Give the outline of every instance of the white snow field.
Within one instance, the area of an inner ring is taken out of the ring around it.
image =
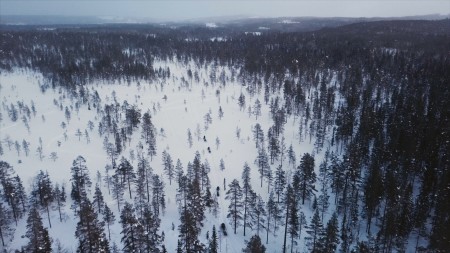
[[[115,83],[99,82],[87,85],[90,94],[97,90],[103,104],[111,104],[115,99],[120,105],[126,100],[129,104],[139,106],[142,115],[149,109],[153,123],[158,131],[157,144],[157,155],[150,163],[155,173],[160,175],[164,179],[167,207],[161,218],[160,232],[164,230],[165,236],[164,244],[169,252],[176,252],[178,234],[179,216],[175,199],[177,184],[175,179],[170,186],[167,176],[163,172],[161,154],[165,149],[175,162],[180,159],[185,171],[188,162],[193,160],[196,152],[200,153],[203,162],[207,160],[211,167],[210,178],[213,195],[216,187],[220,186],[220,213],[216,219],[208,210],[200,239],[207,245],[206,234],[215,225],[218,230],[221,223],[227,224],[228,236],[220,235],[220,252],[242,252],[246,241],[257,231],[248,231],[244,238],[242,226],[234,235],[230,220],[226,218],[229,201],[225,199],[223,188],[225,179],[227,186],[235,178],[241,181],[241,175],[244,164],[248,163],[251,167],[252,187],[266,201],[268,197],[266,180],[261,188],[258,167],[254,163],[257,153],[251,127],[260,122],[265,134],[273,122],[270,116],[269,105],[264,103],[264,87],[253,98],[237,78],[231,78],[231,70],[224,69],[226,79],[224,85],[219,82],[212,83],[210,77],[211,65],[199,69],[192,64],[187,66],[177,62],[157,62],[162,68],[169,67],[171,76],[165,83]],[[98,124],[100,117],[94,108],[88,109],[88,105],[81,105],[77,110],[76,101],[62,88],[49,88],[43,93],[39,86],[46,83],[40,74],[19,69],[9,73],[1,73],[0,78],[0,98],[2,103],[0,131],[4,154],[0,159],[8,162],[22,179],[28,194],[33,179],[40,170],[47,171],[53,183],[65,184],[68,201],[64,209],[65,219],[60,223],[57,209],[51,211],[52,227],[49,231],[54,243],[58,240],[68,252],[75,252],[78,242],[75,236],[75,229],[78,219],[70,208],[70,169],[75,158],[80,155],[86,159],[93,185],[91,195],[97,182],[97,170],[104,176],[105,166],[111,162],[103,147],[103,139],[98,132]],[[314,152],[314,138],[299,141],[298,132],[298,120],[290,117],[285,125],[284,135],[287,147],[292,144],[298,161],[306,151],[315,155],[316,174],[327,145],[318,153]],[[33,102],[37,113],[28,120],[29,132],[22,120],[22,113],[15,123],[8,116],[6,107],[19,101],[30,107]],[[121,248],[119,215],[116,206],[104,183],[100,182],[101,188],[106,201],[115,213],[116,221],[111,228],[111,246],[113,241]],[[25,235],[26,214],[20,221],[12,238],[8,238],[6,248],[7,252],[19,249],[29,241]],[[239,108],[238,99],[241,92],[246,96],[246,108],[258,99],[262,102],[262,114],[258,118]],[[280,228],[275,234],[270,233],[267,252],[282,252],[284,228]],[[134,131],[132,139],[120,156],[126,157],[136,170],[137,161],[130,158],[130,151],[136,152],[136,148],[141,136],[140,128]],[[12,142],[27,140],[30,144],[30,153],[27,157],[22,149],[19,154],[13,146],[9,149],[4,140],[9,138]],[[306,229],[302,229],[302,234],[293,252],[306,252],[305,242]],[[309,224],[312,214],[311,201],[306,201],[302,208]],[[187,76],[187,67],[198,71],[199,81],[189,80]],[[205,130],[204,115],[211,111],[212,122]],[[39,139],[42,140],[44,158],[40,160],[36,150],[39,145]],[[75,134],[79,128],[83,134],[87,130],[90,142],[83,136],[79,139]],[[192,133],[194,142],[190,149],[187,139],[188,128]],[[64,110],[66,106],[71,110],[71,119],[67,120]],[[292,168],[286,158],[282,167],[288,171]],[[330,210],[334,210],[334,196],[330,193]],[[220,159],[224,160],[226,169],[222,172],[219,168]],[[41,212],[45,228],[49,226],[45,213]],[[217,116],[220,105],[224,113],[222,120]],[[88,121],[93,121],[95,128],[91,131],[88,127]],[[262,242],[266,243],[266,230],[261,233]],[[198,139],[195,134],[198,125],[202,133]],[[281,162],[277,161],[270,166],[274,171]],[[57,160],[51,159],[51,152],[56,152]],[[324,219],[325,224],[332,213],[327,213]],[[237,138],[236,130],[240,128],[240,138]],[[216,147],[216,138],[220,139],[220,144]],[[221,73],[223,69],[218,67],[216,73]],[[272,97],[281,96],[283,94],[271,94]],[[125,200],[132,202],[126,193]],[[288,238],[288,249],[290,253],[291,246]],[[67,124],[66,128],[62,128],[61,122]],[[211,154],[206,150],[210,146]],[[172,222],[176,227],[172,231]],[[183,83],[191,84],[186,87]],[[207,141],[202,140],[204,135]]]

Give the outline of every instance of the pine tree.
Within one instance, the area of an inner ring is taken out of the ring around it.
[[[283,245],[283,249],[282,252],[285,253],[287,252],[287,237],[289,230],[290,220],[291,216],[292,206],[295,205],[295,198],[293,189],[290,184],[288,186],[285,195],[284,199],[285,209],[285,224]]]
[[[94,204],[97,209],[97,211],[99,214],[104,212],[103,211],[104,205],[105,205],[103,196],[100,188],[98,184],[96,184],[95,190],[94,194],[93,199]]]
[[[198,239],[198,235],[200,234],[200,228],[197,224],[196,218],[195,217],[191,210],[188,206],[184,206],[180,216],[179,235],[180,240],[184,248],[184,252],[201,252],[203,246]],[[195,251],[199,249],[201,251]]]
[[[21,179],[17,174],[13,179],[14,189],[15,189],[14,194],[14,198],[16,198],[16,201],[19,202],[22,208],[22,213],[25,213],[27,208],[27,195]]]
[[[271,221],[273,218],[273,209],[274,209],[276,205],[274,200],[273,197],[273,192],[271,192],[268,199],[266,208],[267,212],[267,216],[266,235],[266,244],[268,244],[269,233],[270,229],[270,225]]]
[[[307,232],[309,236],[304,239],[308,240],[307,244],[308,246],[311,250],[311,252],[316,252],[317,249],[318,251],[319,245],[319,239],[321,238],[323,231],[323,226],[320,217],[319,211],[317,208],[310,223],[306,232]]]
[[[14,233],[14,229],[11,225],[12,221],[12,213],[6,206],[5,207],[1,201],[0,203],[0,237],[2,244],[3,247],[5,247],[5,242],[8,237],[13,235]]]
[[[268,160],[267,154],[264,148],[263,147],[258,150],[258,154],[256,160],[255,158],[255,163],[258,167],[258,170],[260,174],[261,186],[262,188],[263,183],[263,179],[265,176],[266,178],[269,170],[270,170],[270,166]]]
[[[242,204],[243,193],[238,181],[235,178],[229,185],[229,190],[227,191],[225,199],[230,200],[230,204],[228,208],[228,211],[227,218],[231,218],[233,226],[234,226],[234,232],[236,235],[236,231],[239,224],[240,225],[242,220],[243,220],[242,214],[243,202]]]
[[[141,190],[143,191],[138,194],[142,194],[146,195],[147,201],[148,202],[150,202],[150,193],[151,185],[153,174],[152,168],[150,166],[148,160],[142,157],[140,157],[138,162],[137,169],[137,178],[136,182],[137,186],[137,191]]]
[[[171,158],[170,154],[169,154],[164,150],[162,154],[163,165],[164,171],[167,176],[169,180],[169,184],[171,185],[171,182],[172,180],[175,176],[175,172],[172,158]]]
[[[187,204],[188,211],[189,209],[192,214],[194,219],[195,219],[197,228],[201,228],[203,225],[203,221],[205,217],[204,210],[205,212],[205,205],[204,198],[202,195],[199,183],[197,179],[195,179],[190,183],[188,183],[188,190],[187,195],[188,199]]]
[[[122,183],[121,185],[120,179],[118,175],[114,175],[112,178],[112,195],[113,199],[117,201],[118,212],[119,211],[120,213],[120,209],[121,203],[123,200],[124,189]]]
[[[30,151],[30,146],[29,148],[30,143],[28,142],[24,139],[23,139],[22,143],[22,147],[24,151],[26,156],[28,156]]]
[[[414,204],[412,198],[412,185],[408,184],[404,190],[400,200],[399,207],[399,215],[397,225],[397,238],[398,242],[397,242],[400,247],[403,247],[413,227],[413,220]]]
[[[276,159],[277,161],[279,156],[281,152],[280,142],[279,144],[278,136],[275,133],[274,127],[270,127],[268,133],[268,150],[271,164],[273,164]]]
[[[109,207],[108,207],[105,202],[103,210],[103,220],[107,227],[108,233],[108,238],[110,241],[110,225],[113,225],[115,221],[115,217],[114,214]]]
[[[325,229],[324,235],[320,240],[320,246],[318,251],[321,252],[335,252],[337,247],[339,243],[339,227],[337,215],[335,212],[329,220]]]
[[[301,211],[300,212],[298,217],[299,223],[299,233],[298,231],[299,238],[300,240],[302,229],[303,227],[307,225],[307,222],[305,214]]]
[[[164,213],[165,205],[164,184],[162,180],[161,181],[158,175],[153,175],[152,182],[152,195],[153,193],[152,203],[154,210],[155,215],[158,217],[160,212],[160,207]]]
[[[212,204],[211,211],[214,217],[217,218],[219,214],[220,210],[220,208],[218,200],[218,196],[215,194],[213,198]]]
[[[189,128],[187,133],[188,137],[188,140],[189,148],[192,148],[193,143],[192,134]]]
[[[48,218],[49,226],[51,229],[51,224],[49,212],[49,207],[54,200],[54,193],[53,189],[52,184],[49,177],[48,172],[45,173],[41,170],[36,177],[36,184],[33,189],[32,194],[33,197],[42,208],[46,210]]]
[[[255,103],[253,107],[253,113],[255,116],[257,121],[258,117],[259,116],[261,115],[261,110],[262,106],[260,101],[258,100],[260,99],[256,99]]]
[[[177,159],[177,162],[175,168],[175,172],[177,181],[178,183],[181,178],[184,172],[183,171],[183,166],[180,160],[181,159]]]
[[[262,243],[260,237],[257,235],[255,235],[251,237],[251,238],[247,243],[246,249],[245,247],[242,251],[245,253],[264,253],[266,252],[266,248],[265,247]]]
[[[253,194],[253,192],[250,181],[250,168],[246,162],[244,166],[242,174],[242,179],[243,187],[242,185],[243,203],[244,214],[243,218],[244,232],[244,237],[246,233],[246,228],[247,226],[251,228],[252,228],[252,222],[251,217],[247,217],[252,215],[252,211],[254,203]]]
[[[255,142],[256,148],[258,148],[258,149],[264,146],[264,132],[262,129],[261,125],[258,123],[257,122],[252,130],[253,132],[253,138]]]
[[[273,220],[273,232],[276,236],[276,232],[281,224],[283,215],[282,216],[282,211],[281,206],[283,205],[278,204],[276,200],[274,200],[273,192],[271,192],[269,196],[269,199],[267,203],[267,210],[268,216],[267,221],[268,219],[267,228],[267,242],[268,240],[268,234],[270,226],[270,221]]]
[[[294,195],[290,199],[289,216],[287,220],[289,226],[288,231],[291,238],[291,253],[293,252],[294,246],[296,243],[295,239],[297,238],[299,234],[300,226],[298,214],[298,203],[297,205]],[[293,190],[292,193],[293,194]]]
[[[292,143],[289,147],[288,152],[288,158],[289,164],[293,166],[294,167],[295,167],[296,161],[296,155],[294,149],[293,151]]]
[[[103,223],[98,221],[97,214],[88,199],[83,199],[81,205],[79,215],[80,219],[78,223],[77,223],[75,235],[79,240],[78,244],[77,253],[92,253],[96,252],[109,253],[109,244],[103,231]]]
[[[211,169],[209,164],[207,159],[200,167],[200,177],[201,189],[203,192],[205,188],[210,188],[210,183],[209,176],[208,176]]]
[[[177,253],[183,253],[183,245],[181,241],[181,240],[178,239],[177,246]]]
[[[245,99],[245,95],[242,93],[241,93],[238,99],[238,105],[239,105],[241,112],[244,107],[245,109],[245,102],[246,104]]]
[[[219,119],[222,119],[224,115],[224,114],[223,110],[221,106],[219,106],[218,115]]]
[[[130,164],[128,160],[123,157],[122,157],[119,165],[116,169],[116,173],[120,178],[120,182],[124,188],[125,182],[128,186],[128,187],[130,199],[132,199],[131,182],[133,182],[136,176],[134,172],[133,166]]]
[[[122,230],[121,232],[122,236],[121,241],[123,244],[123,252],[138,252],[139,248],[139,232],[140,226],[136,217],[135,218],[134,209],[131,204],[126,202],[120,216],[120,222],[122,226]]]
[[[59,186],[59,184],[56,184],[54,188],[54,192],[53,193],[54,197],[54,201],[55,201],[57,206],[60,220],[61,223],[62,221],[62,210],[61,210],[65,205],[65,198],[64,193]]]
[[[261,196],[259,195],[258,195],[255,200],[254,206],[252,211],[253,213],[253,218],[252,222],[255,227],[256,225],[256,232],[259,237],[260,231],[261,230],[265,228],[265,219],[266,213],[265,204]]]
[[[16,180],[14,176],[15,172],[13,168],[6,162],[0,160],[0,183],[3,189],[3,193],[2,195],[6,203],[11,207],[14,220],[17,226],[18,219],[22,217],[23,213],[20,207],[21,203],[21,197],[19,193],[21,191],[18,182],[22,182]],[[22,189],[23,191],[23,186]]]
[[[366,178],[365,182],[363,184],[363,189],[364,193],[363,194],[364,210],[366,214],[367,218],[367,232],[369,232],[371,227],[372,219],[375,215],[375,211],[379,204],[384,190],[382,182],[382,176],[377,164],[374,162],[369,168]]]
[[[302,204],[304,204],[305,199],[309,199],[312,195],[315,190],[314,184],[316,180],[316,175],[314,171],[314,159],[309,153],[305,153],[301,159],[301,161],[296,174],[299,178],[300,183],[299,188],[302,200]]]
[[[82,156],[78,156],[73,162],[71,169],[71,175],[72,189],[71,196],[74,201],[76,205],[81,205],[81,201],[86,195],[86,190],[91,187],[91,182],[88,169],[86,165],[86,160]]]
[[[188,176],[182,175],[179,181],[178,182],[178,186],[176,196],[176,200],[180,215],[183,209],[187,208],[188,194],[188,187],[189,181],[187,177]]]
[[[224,171],[225,169],[225,164],[223,159],[221,157],[220,162],[220,163],[219,167],[221,171]]]
[[[163,239],[158,233],[160,226],[160,219],[153,214],[149,205],[144,207],[142,215],[138,218],[138,222],[142,225],[142,232],[140,236],[141,246],[141,252],[145,252],[149,253],[158,252],[158,249]]]
[[[281,165],[277,167],[275,174],[274,185],[274,189],[277,195],[277,201],[279,204],[280,200],[280,195],[282,195],[284,189],[286,184],[286,178],[284,170],[283,170]]]
[[[34,206],[30,209],[27,221],[27,227],[26,225],[27,230],[25,236],[29,239],[29,243],[26,246],[27,252],[38,253],[47,253],[52,251],[51,246],[51,239],[49,236],[47,228],[43,227],[42,219],[36,206]]]
[[[145,112],[142,118],[142,136],[145,141],[147,145],[148,155],[150,155],[151,159],[156,155],[157,148],[156,143],[156,129],[153,124],[151,120],[151,117],[149,112]]]

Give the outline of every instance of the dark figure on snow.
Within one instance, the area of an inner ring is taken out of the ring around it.
[[[207,141],[205,136],[203,136],[204,143],[205,142]]]

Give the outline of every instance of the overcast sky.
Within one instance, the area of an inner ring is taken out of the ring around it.
[[[405,0],[401,1],[395,0],[353,0],[349,1],[325,0],[280,0],[276,1],[264,0],[257,1],[251,0],[204,0],[200,1],[188,0],[167,0],[163,1],[151,0],[130,0],[126,1],[112,0],[108,1],[88,0],[71,1],[67,0],[54,0],[50,1],[38,0],[0,0],[0,15],[57,15],[80,16],[104,16],[127,17],[143,17],[161,20],[172,20],[176,21],[195,18],[240,15],[266,17],[295,16],[346,17],[387,17],[432,14],[450,14],[450,0]]]

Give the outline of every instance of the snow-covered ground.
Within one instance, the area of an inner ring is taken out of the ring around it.
[[[187,66],[171,62],[158,62],[163,67],[170,67],[171,78],[165,82],[119,84],[100,82],[88,85],[90,93],[97,91],[103,104],[111,104],[115,98],[120,105],[125,101],[140,108],[142,114],[149,110],[152,116],[152,122],[158,130],[157,145],[158,156],[153,158],[150,163],[155,173],[161,175],[165,183],[167,207],[165,214],[161,218],[161,230],[165,233],[165,244],[168,252],[175,252],[177,247],[179,218],[175,198],[177,185],[175,181],[169,186],[169,181],[163,173],[161,154],[165,149],[175,162],[180,159],[185,170],[188,162],[193,160],[196,150],[200,153],[202,161],[208,161],[211,167],[210,177],[212,189],[220,185],[221,191],[219,202],[221,211],[217,219],[208,212],[202,232],[201,239],[207,245],[206,234],[215,225],[217,229],[222,222],[230,224],[226,217],[229,201],[224,199],[223,183],[225,179],[227,186],[235,178],[240,181],[244,163],[250,164],[253,189],[267,201],[267,183],[260,187],[258,168],[254,163],[257,153],[251,127],[260,122],[265,134],[273,123],[269,111],[269,105],[264,104],[263,89],[252,98],[239,82],[226,81],[226,85],[211,84],[208,70],[199,68],[200,83],[187,78]],[[2,73],[0,77],[2,110],[3,115],[0,124],[1,141],[9,138],[20,143],[24,140],[30,142],[30,153],[27,157],[22,149],[19,154],[12,145],[10,149],[3,143],[4,155],[0,158],[10,164],[22,179],[28,193],[33,179],[40,170],[48,171],[52,182],[66,185],[66,191],[70,196],[70,168],[74,159],[81,154],[86,160],[94,186],[97,181],[97,170],[104,176],[105,166],[109,163],[109,159],[103,147],[103,138],[98,133],[98,123],[100,119],[95,108],[88,109],[87,105],[81,105],[77,111],[75,101],[63,88],[49,88],[43,93],[39,86],[46,83],[40,74],[16,69],[13,73]],[[58,239],[65,248],[72,252],[76,250],[75,227],[78,220],[70,209],[70,197],[64,211],[65,219],[61,224],[56,210],[51,211],[52,226],[49,230],[54,242]],[[284,133],[287,148],[292,144],[298,159],[306,152],[313,153],[314,147],[314,139],[300,142],[298,138],[298,119],[288,118]],[[241,227],[235,236],[228,225],[228,237],[220,236],[220,252],[240,252],[244,246],[245,240],[249,240],[253,232],[248,233],[244,238]],[[13,123],[7,115],[6,107],[19,101],[30,107],[33,102],[37,113],[29,119],[29,132],[20,117]],[[7,243],[7,250],[17,249],[26,244],[28,239],[24,237],[26,221],[26,215],[17,226],[15,234]],[[246,106],[253,105],[257,98],[262,102],[262,114],[258,118],[239,108],[238,99],[241,92],[246,95]],[[267,246],[269,252],[282,252],[283,230],[278,230],[276,238],[271,232]],[[130,158],[130,151],[135,150],[140,138],[140,128],[133,135],[131,142],[122,153],[136,168],[137,162]],[[115,213],[116,221],[111,230],[111,239],[120,245],[121,229],[118,219],[117,209],[112,208]],[[103,194],[110,207],[116,207],[115,202],[109,194],[103,182],[101,184]],[[306,202],[302,209],[309,224],[312,215],[311,202]],[[306,248],[304,243],[305,229],[302,229],[302,234],[294,251],[304,252]],[[39,142],[41,138],[45,157],[41,161],[36,152]],[[79,139],[75,134],[79,128],[83,132],[88,131],[90,142],[83,136]],[[205,129],[204,116],[211,111],[212,123]],[[323,156],[323,151],[315,155],[316,173]],[[194,142],[190,149],[187,139],[188,128],[192,133]],[[65,106],[72,110],[70,120],[65,117]],[[224,160],[226,169],[222,172],[219,168],[220,159]],[[88,127],[88,121],[93,121],[95,128],[91,131]],[[217,115],[221,106],[224,113],[222,120]],[[56,152],[58,158],[53,161],[50,157],[51,152]],[[189,83],[189,87],[181,86],[183,77]],[[198,140],[195,134],[197,127],[202,131]],[[279,162],[271,165],[273,171],[278,166]],[[260,236],[265,243],[265,230]],[[327,221],[331,214],[328,213],[323,221]],[[216,138],[220,139],[220,144],[216,147]],[[47,219],[43,219],[44,225],[48,227]],[[240,128],[240,138],[235,134]],[[229,79],[230,70],[225,70]],[[63,121],[66,125],[65,129],[61,126]],[[284,168],[288,169],[286,158]],[[172,222],[176,227],[172,232]],[[270,94],[274,97],[282,94]],[[209,146],[212,152],[206,151]],[[126,201],[130,200],[125,193]],[[202,140],[204,135],[207,141]],[[289,251],[291,246],[288,242]]]

